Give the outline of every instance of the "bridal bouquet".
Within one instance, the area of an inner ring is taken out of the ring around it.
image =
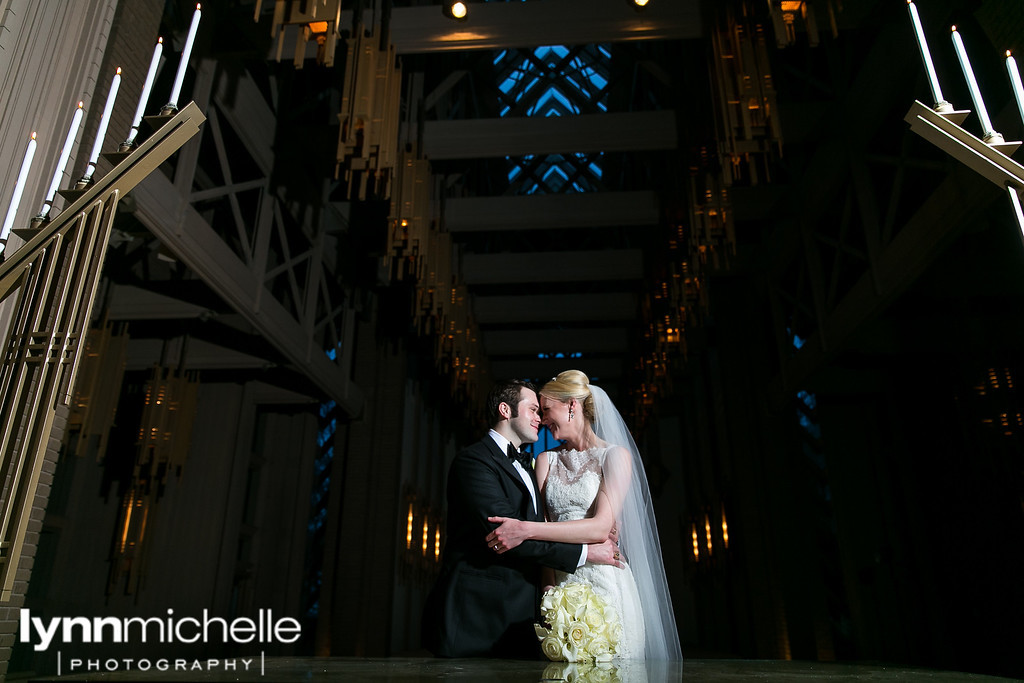
[[[580,662],[606,662],[611,660],[621,636],[622,628],[617,612],[595,593],[588,583],[567,583],[547,589],[541,600],[541,612],[545,625],[534,625],[544,653],[551,661]]]

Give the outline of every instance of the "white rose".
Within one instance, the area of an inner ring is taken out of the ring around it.
[[[590,630],[585,622],[575,621],[569,624],[567,634],[567,639],[574,647],[579,648],[587,641],[590,635]]]
[[[592,630],[598,630],[603,629],[606,623],[605,617],[599,609],[588,608],[584,615],[583,619]]]
[[[554,636],[549,635],[541,641],[541,647],[542,651],[547,658],[552,661],[567,661],[563,655],[563,646],[560,639]]]
[[[605,636],[599,634],[591,637],[588,643],[587,648],[590,654],[596,658],[604,654],[610,654],[611,649],[611,645]]]

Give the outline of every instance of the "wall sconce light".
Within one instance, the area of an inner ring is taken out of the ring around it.
[[[443,14],[448,17],[458,21],[463,21],[467,19],[468,15],[468,8],[467,3],[460,0],[450,1],[452,0],[444,0],[442,7]]]
[[[721,524],[723,543],[724,548],[728,550],[729,544],[729,540],[728,525],[725,510],[724,503],[721,509]]]
[[[407,518],[406,539],[406,549],[409,550],[412,546],[412,539],[414,519],[414,503],[410,501],[409,505]]]
[[[644,10],[648,4],[650,0],[629,0],[630,4],[633,6],[636,11],[640,12]]]

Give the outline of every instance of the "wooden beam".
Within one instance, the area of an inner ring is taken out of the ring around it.
[[[363,406],[362,393],[349,377],[348,370],[330,361],[320,349],[316,348],[306,329],[274,298],[265,292],[260,273],[254,271],[240,260],[196,211],[162,174],[154,173],[137,186],[134,192],[137,202],[136,216],[170,249],[302,372],[349,415],[359,415]]]
[[[867,271],[821,322],[821,332],[810,336],[798,352],[789,359],[783,370],[772,382],[773,395],[780,402],[791,399],[793,392],[803,388],[813,374],[835,356],[862,325],[881,313],[885,308],[920,277],[931,263],[964,227],[972,216],[978,214],[1001,193],[980,176],[957,167],[920,208],[878,257],[877,269]],[[822,343],[822,338],[829,340],[827,346]]]
[[[675,113],[669,110],[661,110],[540,118],[530,117],[427,121],[424,128],[423,141],[424,154],[432,160],[490,158],[544,154],[629,151],[656,151],[676,149],[678,143]]]
[[[593,359],[583,358],[572,359],[564,358],[562,359],[543,359],[500,361],[491,361],[491,375],[496,378],[526,378],[544,381],[567,369],[578,369],[586,373],[591,380],[596,382],[623,377],[625,360],[604,358]]]
[[[470,3],[468,17],[463,21],[456,21],[444,16],[439,5],[394,8],[391,13],[391,40],[399,54],[443,52],[488,49],[526,48],[547,45],[577,45],[647,40],[667,40],[696,39],[702,37],[703,29],[698,0],[653,0],[643,12],[636,11],[624,0],[545,0],[544,2],[488,3]],[[342,23],[347,24],[344,11]]]
[[[636,319],[638,314],[638,303],[635,295],[628,293],[607,293],[603,294],[572,294],[475,296],[473,305],[476,320],[480,324],[571,322],[586,321],[631,321]]]
[[[627,349],[628,341],[626,328],[579,328],[536,330],[492,330],[483,332],[483,343],[488,355],[520,355],[536,357],[540,353],[622,353]]]
[[[463,256],[462,269],[464,280],[468,285],[511,283],[576,282],[640,279],[643,275],[643,252],[639,249],[620,249],[618,250],[547,252],[524,252],[489,254],[467,254]]]
[[[588,228],[614,226],[651,226],[660,223],[660,211],[657,195],[650,191],[579,193],[457,198],[446,200],[444,209],[445,227],[451,233],[468,232],[551,229],[556,228]]]

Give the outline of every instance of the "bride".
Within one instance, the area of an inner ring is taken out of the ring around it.
[[[615,654],[621,659],[681,660],[681,652],[647,480],[637,448],[616,408],[601,387],[591,386],[585,373],[568,369],[549,382],[539,391],[544,424],[555,438],[564,442],[560,449],[540,454],[534,468],[547,519],[555,523],[531,522],[501,517],[488,518],[499,525],[485,541],[500,554],[529,539],[581,543],[603,542],[616,529],[625,568],[585,564],[573,574],[555,572],[545,580],[560,586],[586,583],[618,613],[622,628]]]

